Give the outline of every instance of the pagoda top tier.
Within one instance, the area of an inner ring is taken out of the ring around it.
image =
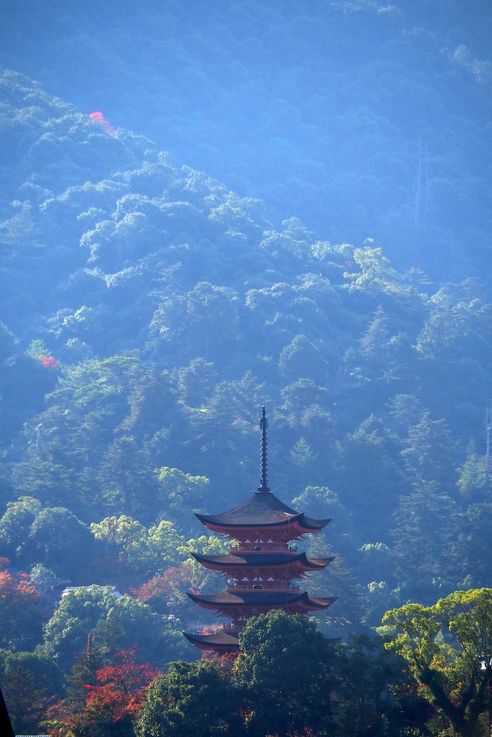
[[[278,499],[271,491],[268,485],[267,472],[267,430],[268,424],[266,416],[265,407],[263,407],[260,423],[260,482],[256,492],[242,504],[228,511],[214,515],[196,514],[197,518],[207,527],[214,531],[233,535],[245,530],[258,530],[269,528],[273,531],[278,529],[289,533],[286,539],[293,539],[307,533],[317,532],[327,525],[330,519],[313,519],[291,508]]]

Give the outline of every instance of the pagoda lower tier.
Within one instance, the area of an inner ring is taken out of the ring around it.
[[[185,637],[196,647],[202,650],[207,651],[214,650],[217,654],[234,653],[239,652],[239,640],[238,638],[239,630],[233,632],[228,630],[224,627],[221,631],[209,634],[198,633],[200,634],[184,633]]]

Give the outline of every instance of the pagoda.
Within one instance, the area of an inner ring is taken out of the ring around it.
[[[214,515],[196,514],[201,523],[214,532],[229,536],[232,542],[229,552],[224,555],[192,555],[200,564],[209,569],[220,572],[228,577],[226,592],[211,594],[199,594],[188,592],[188,596],[199,606],[216,612],[231,621],[216,633],[183,633],[191,643],[202,650],[212,650],[218,653],[239,651],[238,634],[248,619],[273,609],[281,609],[289,613],[305,613],[324,610],[336,599],[312,597],[291,581],[304,578],[307,573],[325,568],[334,558],[308,558],[304,552],[299,552],[292,542],[307,534],[320,532],[328,523],[330,519],[313,519],[287,506],[272,493],[267,483],[267,421],[264,406],[260,423],[261,434],[260,447],[261,464],[259,485],[255,493],[242,504],[228,511]]]

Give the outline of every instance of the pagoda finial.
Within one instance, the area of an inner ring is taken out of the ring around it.
[[[258,487],[258,493],[266,493],[270,491],[267,479],[267,432],[268,422],[266,416],[265,405],[262,408],[262,415],[260,421],[260,428],[261,432],[260,443],[260,483]]]

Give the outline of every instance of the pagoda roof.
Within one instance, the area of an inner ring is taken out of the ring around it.
[[[239,643],[237,634],[228,632],[222,630],[215,633],[207,634],[196,634],[183,632],[184,636],[194,645],[199,648],[205,650],[213,649],[218,651],[231,652],[239,651]]]
[[[252,495],[246,502],[228,511],[214,515],[195,514],[204,525],[214,528],[230,529],[237,528],[249,528],[289,526],[295,526],[307,532],[315,532],[321,530],[331,519],[313,519],[291,508],[278,499],[271,491],[259,490]]]
[[[316,559],[308,559],[304,551],[295,555],[284,552],[247,552],[243,553],[231,553],[224,555],[203,555],[196,553],[191,554],[200,564],[215,569],[226,568],[272,567],[289,567],[295,565],[303,568],[307,570],[319,570],[324,568],[334,559],[333,557]]]
[[[187,591],[188,596],[196,603],[209,608],[228,609],[240,608],[248,606],[274,608],[298,604],[304,608],[315,609],[322,609],[328,607],[335,601],[337,597],[326,598],[310,597],[307,592],[288,592],[277,590],[248,590],[232,593],[228,591],[209,595],[195,594]]]

